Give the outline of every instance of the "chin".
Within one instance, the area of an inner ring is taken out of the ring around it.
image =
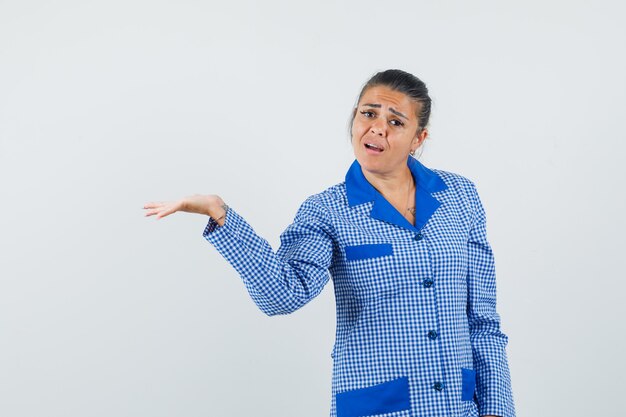
[[[382,173],[388,171],[388,166],[385,170],[387,164],[380,160],[375,158],[373,158],[367,155],[361,155],[356,158],[363,170],[366,170],[373,173]]]
[[[400,171],[407,168],[406,162],[408,158],[396,160],[388,158],[389,154],[387,158],[375,157],[365,154],[360,154],[355,157],[363,169],[371,173],[378,174],[389,174]]]

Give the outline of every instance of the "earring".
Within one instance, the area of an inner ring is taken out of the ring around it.
[[[411,150],[410,153],[411,156],[414,156],[415,154],[415,150]]]

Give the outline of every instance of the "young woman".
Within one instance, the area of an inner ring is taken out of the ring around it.
[[[353,114],[351,133],[355,159],[342,182],[308,198],[299,209],[292,224],[281,234],[281,245],[276,253],[233,208],[216,195],[195,195],[173,202],[145,204],[146,216],[164,217],[179,211],[209,215],[204,235],[239,273],[256,305],[268,315],[292,313],[318,295],[330,278],[334,282],[337,311],[336,341],[334,345],[331,417],[378,416],[398,417],[515,416],[506,352],[507,336],[501,332],[497,311],[494,263],[491,248],[486,238],[485,213],[473,183],[458,174],[426,167],[412,156],[427,136],[431,102],[426,85],[413,75],[399,70],[389,70],[375,74],[363,87]]]

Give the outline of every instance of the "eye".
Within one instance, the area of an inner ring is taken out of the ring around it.
[[[360,113],[365,116],[365,117],[370,118],[375,116],[375,113],[371,111],[361,111]]]
[[[397,119],[392,119],[390,122],[392,125],[400,127],[404,126],[404,123],[401,121]]]

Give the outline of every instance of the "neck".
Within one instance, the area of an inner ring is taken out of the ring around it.
[[[363,169],[362,172],[366,179],[384,196],[392,196],[401,192],[406,192],[407,183],[412,182],[413,180],[412,174],[408,166],[404,166],[400,171],[387,174],[374,173]]]

